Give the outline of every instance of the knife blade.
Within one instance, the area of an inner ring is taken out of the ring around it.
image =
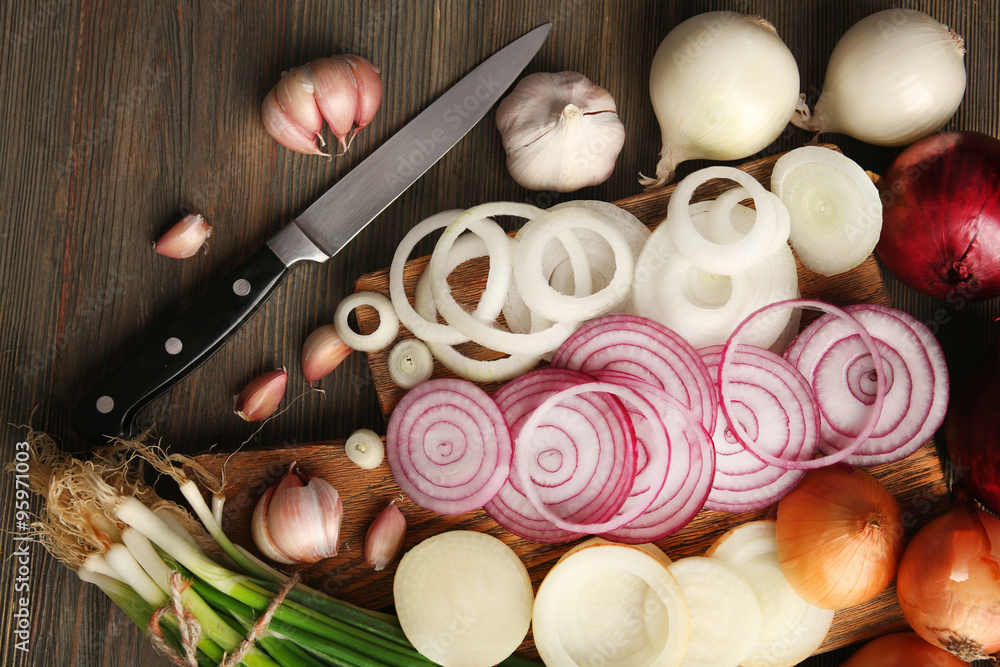
[[[277,288],[291,267],[302,261],[324,262],[334,256],[476,125],[533,58],[549,34],[552,24],[544,24],[515,40],[481,63],[347,174],[233,272],[216,285],[163,332],[152,339],[139,353],[81,400],[72,413],[73,428],[86,439],[97,444],[128,434],[136,413],[151,400],[187,375],[223,345]]]

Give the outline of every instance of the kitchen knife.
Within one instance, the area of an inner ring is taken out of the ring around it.
[[[105,443],[108,437],[127,435],[137,410],[196,368],[240,328],[282,281],[291,266],[302,261],[325,262],[343,247],[475,126],[530,62],[547,37],[552,25],[547,23],[527,33],[484,61],[342,178],[305,211],[271,238],[262,248],[204,296],[125,365],[81,401],[72,414],[72,424],[79,434],[97,444]]]

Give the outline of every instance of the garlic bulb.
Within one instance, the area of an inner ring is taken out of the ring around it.
[[[678,164],[691,159],[736,160],[748,157],[767,147],[782,133],[795,111],[799,96],[799,73],[794,57],[770,23],[762,18],[726,11],[699,14],[677,25],[662,41],[653,59],[650,75],[650,97],[662,133],[662,148],[654,177],[642,177],[640,182],[649,189],[661,187],[670,181]]]
[[[252,533],[255,544],[266,557],[284,564],[312,563],[337,554],[339,535],[343,511],[342,501],[336,489],[322,478],[307,477],[296,471],[294,461],[279,484],[268,489],[257,504],[252,520]]]
[[[507,156],[507,168],[516,182],[527,189],[569,192],[604,182],[613,171],[617,157],[624,143],[625,131],[616,111],[615,101],[608,92],[577,72],[534,73],[522,79],[511,93],[498,104],[496,120]]]
[[[963,40],[946,26],[918,10],[896,8],[875,13],[863,19],[850,28],[837,43],[831,56],[822,92],[811,115],[803,103],[792,123],[815,132],[840,132],[869,143],[886,146],[905,146],[942,128],[954,114],[964,95],[967,77],[963,59],[965,51]]]

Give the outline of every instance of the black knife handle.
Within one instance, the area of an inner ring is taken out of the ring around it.
[[[109,436],[119,437],[128,434],[136,412],[156,396],[177,382],[208,358],[241,327],[279,284],[288,269],[269,246],[264,246],[180,316],[169,328],[154,339],[134,357],[80,402],[73,412],[72,423],[76,431],[94,444],[106,443]]]

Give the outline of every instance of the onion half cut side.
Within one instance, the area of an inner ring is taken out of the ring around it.
[[[391,414],[387,428],[386,453],[392,476],[409,498],[422,507],[438,514],[457,514],[480,508],[494,496],[508,477],[512,455],[512,443],[509,430],[493,399],[475,384],[461,379],[439,378],[423,382],[405,394]]]

